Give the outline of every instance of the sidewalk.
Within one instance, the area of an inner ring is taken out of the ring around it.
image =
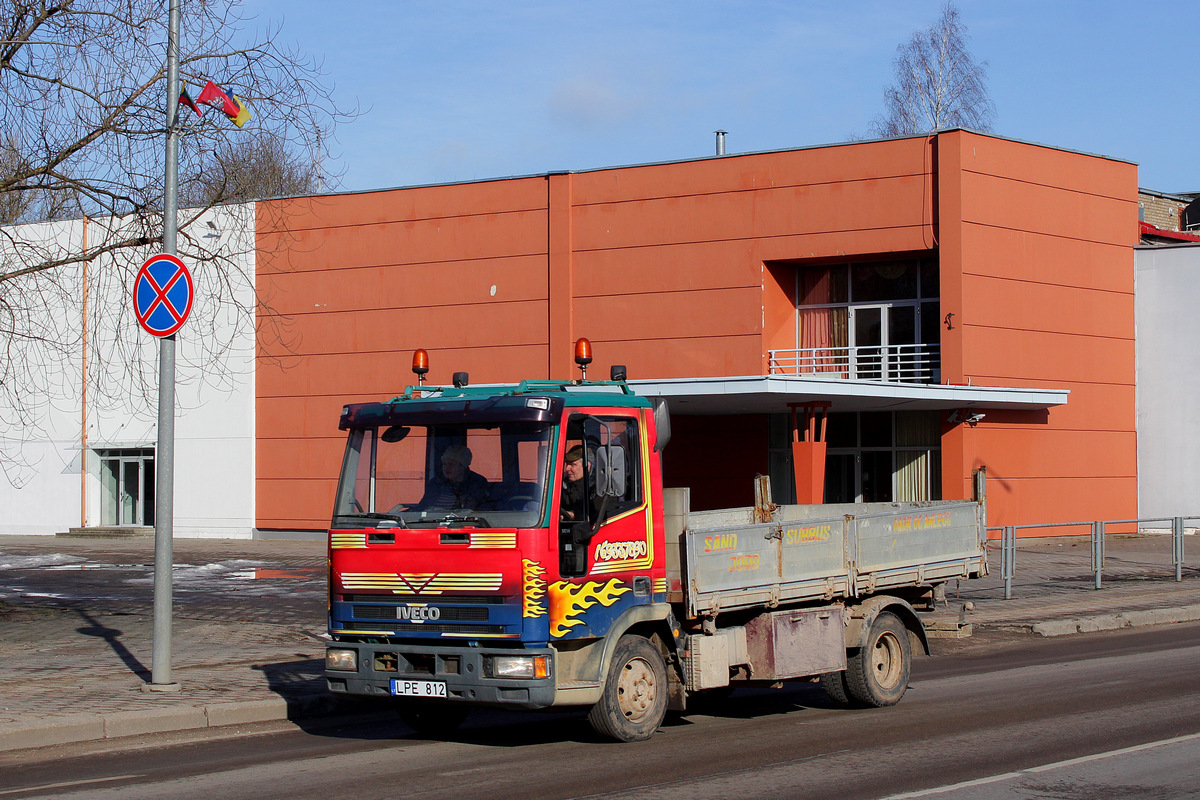
[[[148,692],[154,629],[148,568],[153,562],[153,540],[90,540],[0,535],[0,751],[142,734],[353,713],[367,708],[332,698],[323,686],[325,545],[317,542],[246,540],[177,540],[174,547],[175,577],[171,680],[180,686],[177,692]],[[1189,557],[1181,582],[1174,582],[1170,536],[1109,536],[1103,590],[1095,591],[1087,537],[1019,542],[1011,600],[1004,600],[998,548],[990,553],[993,574],[981,580],[947,585],[948,608],[935,616],[949,628],[960,619],[975,629],[1008,629],[1049,636],[1200,619],[1200,557]],[[1197,538],[1187,537],[1186,549],[1200,548]],[[39,590],[39,581],[57,586],[58,591]]]

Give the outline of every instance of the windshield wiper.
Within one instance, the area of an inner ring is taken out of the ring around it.
[[[341,513],[336,516],[340,518],[363,519],[386,520],[397,522],[399,526],[405,528],[409,527],[401,515],[382,512],[355,512],[353,513]]]
[[[452,513],[436,521],[438,527],[442,527],[446,523],[461,523],[465,526],[471,524],[477,527],[490,527],[488,520],[482,517],[474,516],[458,516]],[[421,520],[425,522],[430,520]]]

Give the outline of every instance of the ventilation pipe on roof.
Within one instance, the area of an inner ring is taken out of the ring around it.
[[[720,130],[715,131],[716,139],[716,156],[724,156],[726,153],[725,138],[728,131]]]

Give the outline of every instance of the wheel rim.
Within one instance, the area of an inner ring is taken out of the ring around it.
[[[891,631],[885,631],[879,636],[872,651],[871,670],[878,685],[885,689],[892,689],[898,685],[902,677],[903,663],[902,645],[897,635]]]
[[[634,723],[640,722],[649,715],[654,706],[657,693],[655,674],[650,664],[645,659],[635,658],[626,663],[622,671],[617,687],[617,696],[620,709],[625,718]]]

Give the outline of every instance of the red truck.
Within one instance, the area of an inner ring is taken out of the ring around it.
[[[330,594],[326,674],[329,691],[394,703],[405,721],[419,732],[444,735],[455,729],[475,705],[515,709],[588,708],[588,722],[604,737],[630,742],[651,737],[669,709],[683,711],[704,692],[743,686],[777,686],[788,680],[819,680],[834,700],[846,705],[885,706],[899,702],[907,686],[913,648],[929,652],[919,609],[929,609],[944,581],[987,574],[983,500],[888,504],[776,506],[767,501],[746,508],[691,512],[687,487],[663,489],[661,454],[671,434],[665,401],[636,396],[626,384],[623,368],[614,368],[611,381],[527,381],[505,386],[471,386],[460,372],[453,386],[414,386],[389,401],[346,405],[339,421],[348,438],[329,536]]]

